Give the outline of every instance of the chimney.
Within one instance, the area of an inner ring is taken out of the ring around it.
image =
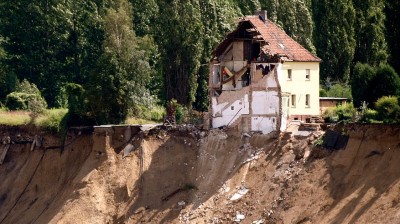
[[[259,17],[265,24],[267,21],[267,10],[256,10],[254,14],[254,15],[259,16]]]

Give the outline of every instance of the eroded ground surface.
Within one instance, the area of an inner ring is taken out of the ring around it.
[[[236,222],[245,223],[400,223],[400,171],[400,126],[368,126],[351,125],[340,130],[350,137],[345,149],[338,150],[327,150],[314,145],[323,131],[302,132],[297,135],[295,130],[287,133],[266,135],[241,133],[236,130],[223,130],[201,131],[189,126],[148,129],[143,132],[137,128],[115,127],[96,128],[94,132],[75,129],[68,134],[65,147],[61,150],[58,138],[42,133],[36,133],[20,128],[2,129],[3,148],[7,143],[7,137],[11,137],[9,149],[0,170],[0,223],[232,223]],[[35,139],[43,139],[34,148],[32,144]]]

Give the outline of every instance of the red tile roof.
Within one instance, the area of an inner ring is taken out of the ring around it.
[[[253,27],[257,30],[267,44],[263,49],[271,55],[277,55],[284,59],[291,61],[300,61],[315,62],[319,62],[322,60],[314,55],[294,40],[273,22],[267,19],[265,23],[261,20],[259,16],[247,16],[242,18],[239,24],[247,21],[251,23]],[[228,45],[227,44],[228,39],[225,39],[218,47],[214,53],[218,53],[218,48]],[[229,33],[227,37],[231,36],[238,30],[234,30],[230,35]]]

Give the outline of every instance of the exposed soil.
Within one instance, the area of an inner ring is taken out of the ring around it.
[[[0,171],[0,223],[168,223],[382,223],[400,223],[400,126],[371,125],[367,126],[354,125],[345,127],[342,131],[349,134],[349,141],[344,149],[333,151],[313,146],[320,133],[315,133],[307,137],[294,136],[290,133],[265,135],[255,134],[249,136],[240,134],[237,130],[225,130],[199,131],[193,127],[161,128],[143,132],[132,127],[128,134],[125,127],[96,128],[93,133],[82,130],[73,130],[68,134],[65,148],[60,148],[59,138],[33,130],[18,128],[8,129],[0,128],[1,141],[5,143],[10,136],[12,143]],[[35,134],[43,137],[43,142],[30,151]],[[128,143],[133,146],[131,153],[126,147]]]

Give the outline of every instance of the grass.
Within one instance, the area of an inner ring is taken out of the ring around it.
[[[125,123],[128,124],[155,124],[160,122],[158,122],[149,120],[140,118],[130,117],[132,118],[128,118]]]
[[[30,114],[29,112],[21,111],[6,111],[0,110],[0,125],[13,126],[24,125],[29,124],[29,123],[31,120]]]
[[[49,109],[44,112],[34,119],[33,124],[38,127],[47,130],[52,131],[59,132],[61,128],[61,122],[68,111],[67,109]],[[31,124],[32,122],[31,112],[25,111],[8,111],[0,110],[0,125],[13,126],[24,125]]]
[[[68,109],[49,109],[44,112],[44,113],[40,115],[35,119],[34,124],[38,127],[51,131],[58,132],[61,130],[61,123],[68,111]]]

